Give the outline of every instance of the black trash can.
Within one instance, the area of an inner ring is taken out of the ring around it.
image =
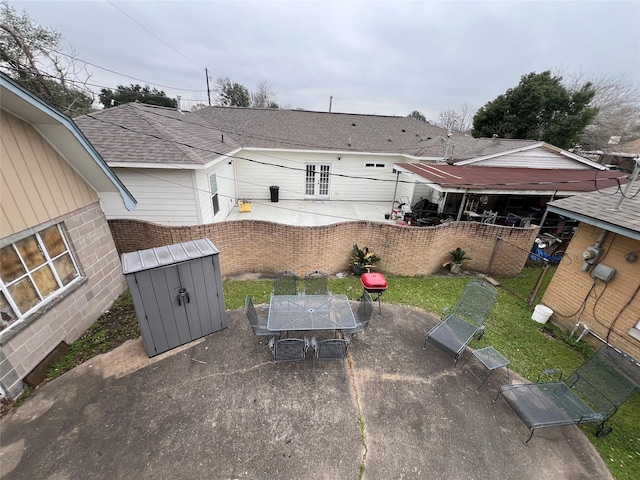
[[[279,186],[270,186],[270,190],[271,202],[278,202],[279,196]]]

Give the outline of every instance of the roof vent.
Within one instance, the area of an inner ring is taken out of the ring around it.
[[[404,129],[400,130],[404,133],[407,131]]]
[[[357,125],[354,123],[352,123],[352,126],[354,127]]]
[[[388,138],[388,142],[392,142],[392,139],[390,138]]]
[[[498,134],[495,134],[495,132],[492,136],[492,138],[496,139],[497,137],[498,139]]]
[[[348,146],[350,147],[352,146],[351,139],[352,138],[348,138]]]

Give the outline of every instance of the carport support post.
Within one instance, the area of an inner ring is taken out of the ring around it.
[[[467,201],[468,195],[468,189],[464,192],[463,196],[458,213],[456,220],[456,221],[460,221]]]

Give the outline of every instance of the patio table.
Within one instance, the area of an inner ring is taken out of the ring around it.
[[[288,331],[333,330],[352,329],[356,327],[356,320],[349,301],[345,295],[272,295],[270,303],[267,325],[267,329],[275,332]]]

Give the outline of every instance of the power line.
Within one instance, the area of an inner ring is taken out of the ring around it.
[[[114,74],[133,80],[139,81],[151,86],[164,88],[177,91],[190,92],[205,92],[208,90],[200,89],[186,89],[170,86],[160,84],[141,79],[121,73],[116,71],[87,61],[75,56],[62,52],[56,50],[52,50],[54,53],[65,56],[72,59]],[[99,85],[91,85],[106,88],[111,88],[105,86]],[[70,81],[74,83],[79,83],[77,82]]]
[[[111,0],[107,0],[107,2],[123,14],[158,40],[178,54],[187,60],[195,65],[199,68],[204,68],[196,62],[188,57],[166,42],[161,38],[138,21],[115,4]]]

